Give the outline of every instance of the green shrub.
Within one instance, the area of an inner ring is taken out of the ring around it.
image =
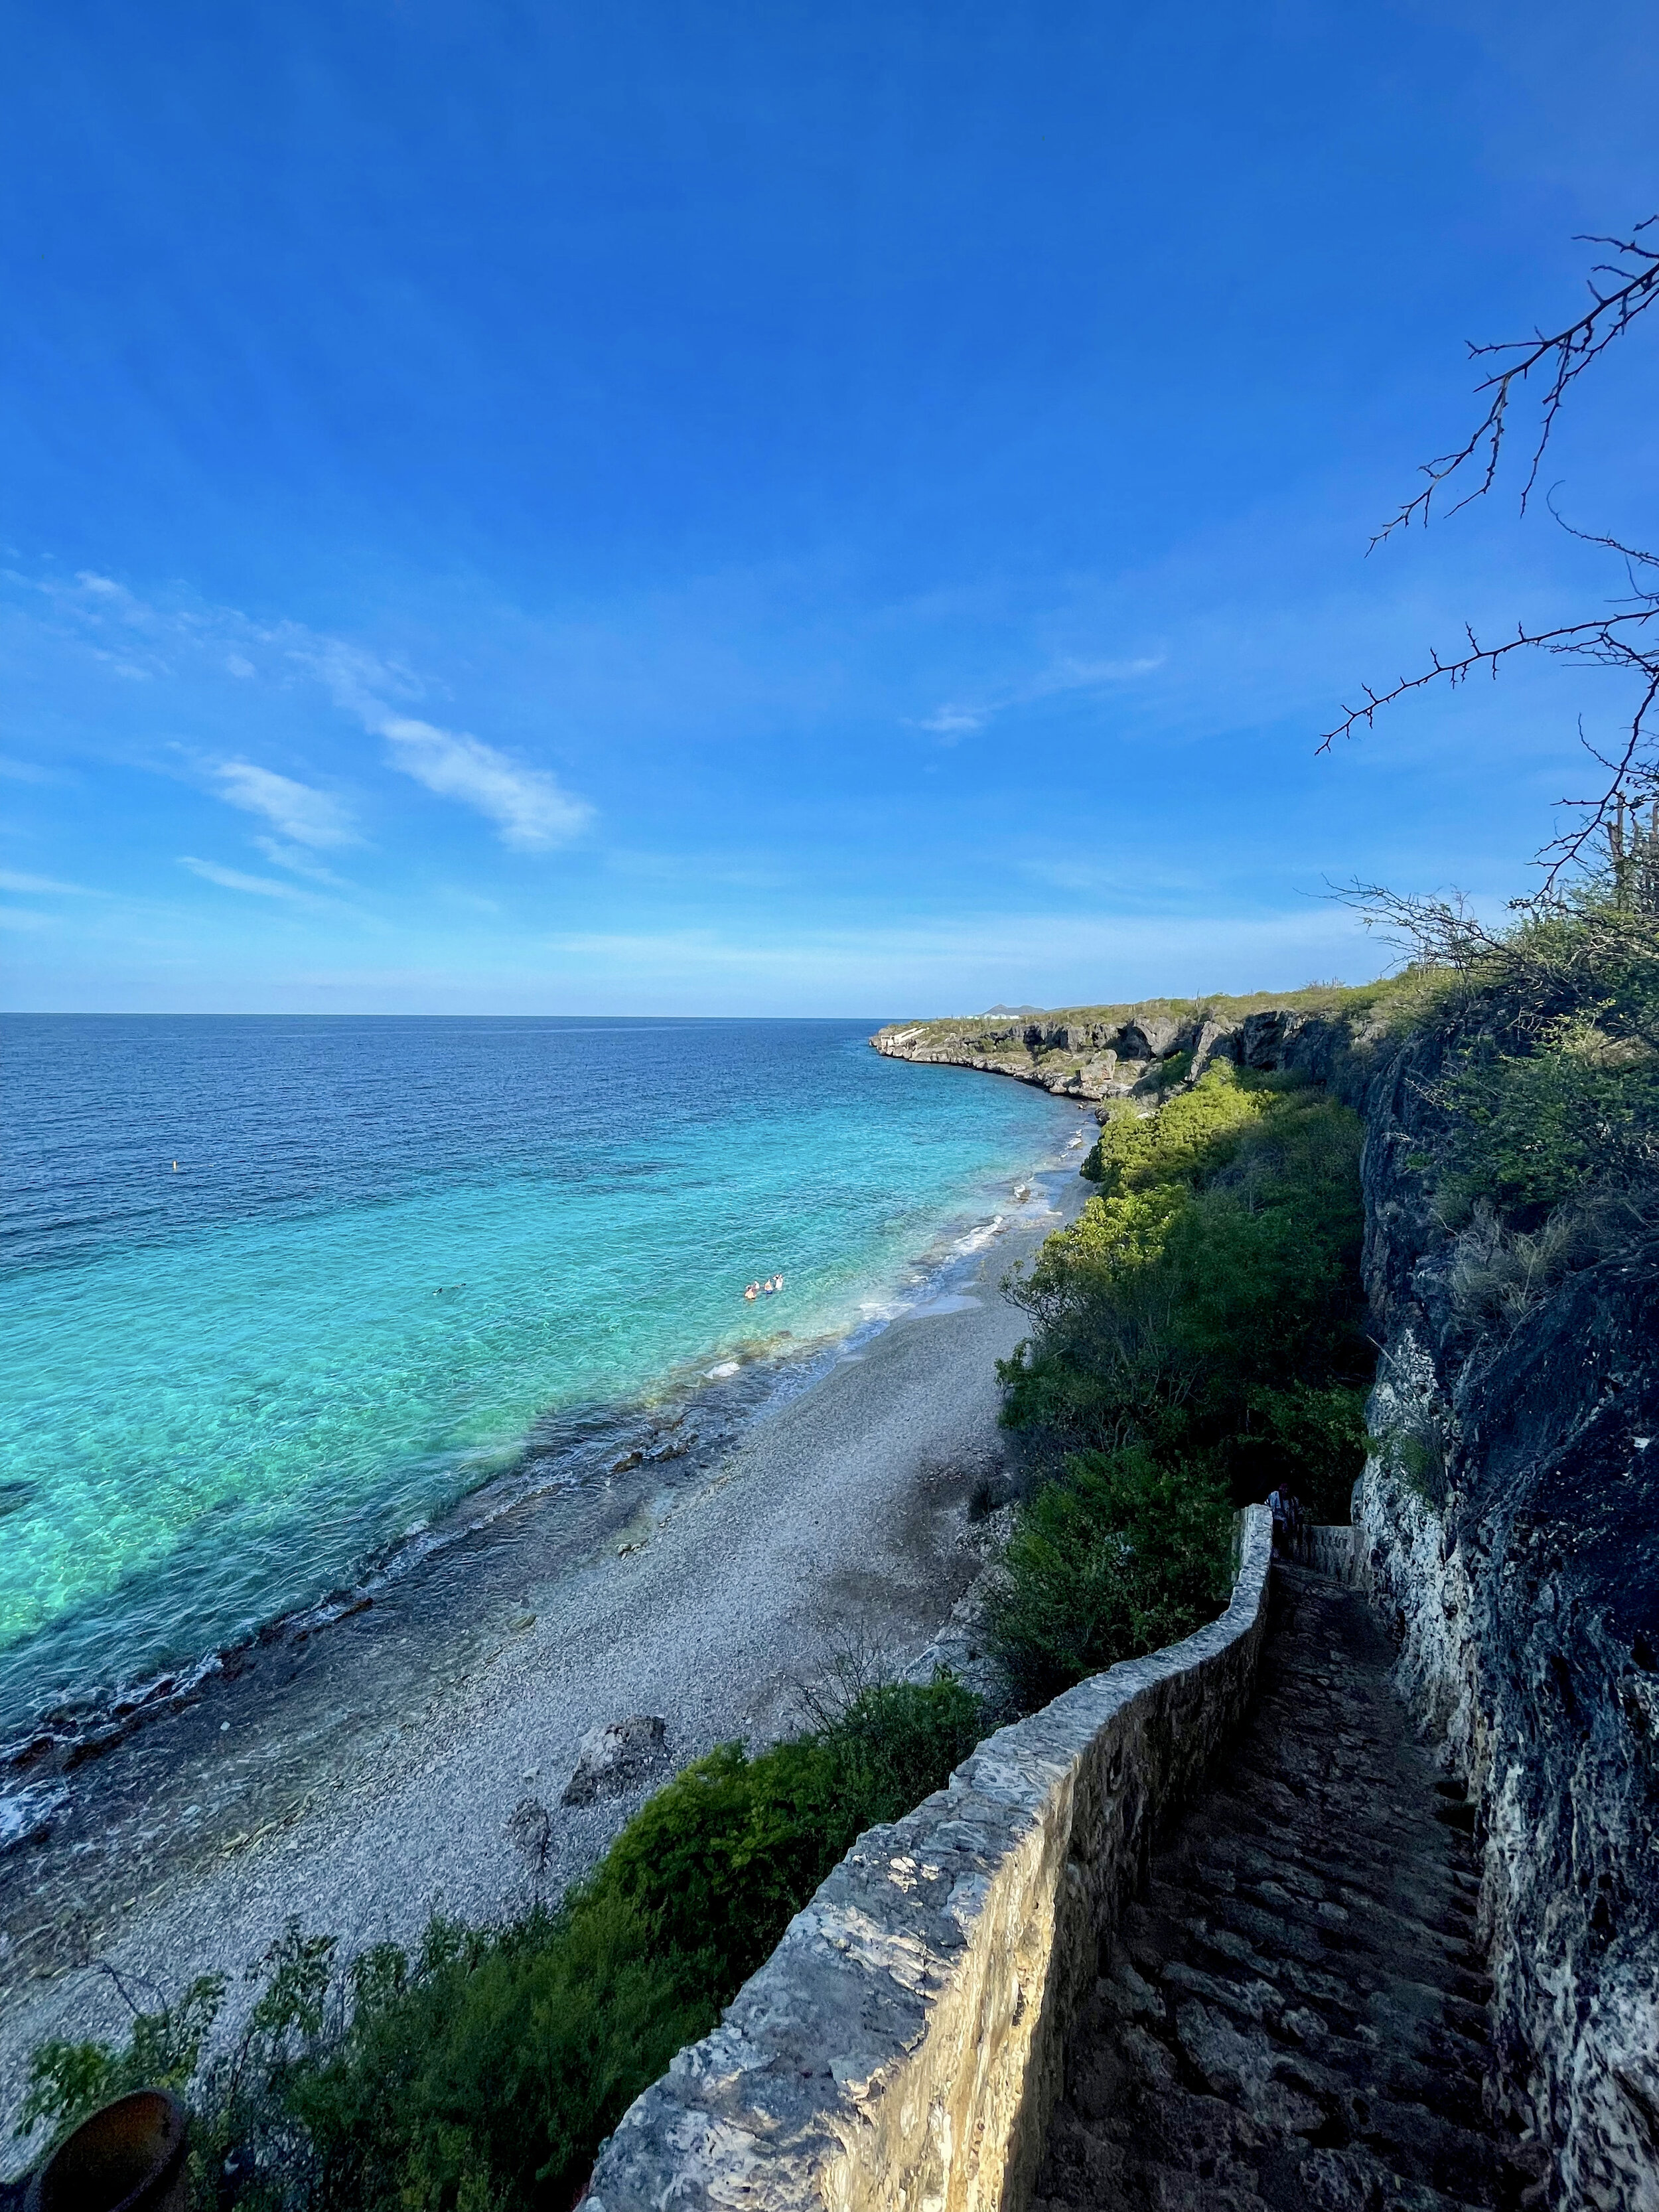
[[[1443,1212],[1465,1218],[1481,1199],[1538,1220],[1553,1208],[1601,1193],[1654,1183],[1659,1165],[1659,918],[1654,911],[1648,860],[1632,874],[1627,862],[1586,876],[1552,897],[1523,904],[1510,927],[1492,931],[1454,902],[1370,893],[1370,915],[1416,945],[1419,973],[1433,981],[1411,1005],[1409,1027],[1441,1041],[1448,1054],[1443,1079],[1426,1089],[1434,1113],[1425,1128],[1421,1166],[1431,1173]]]
[[[1214,1614],[1225,1600],[1231,1578],[1231,1508],[1224,1483],[1202,1464],[1160,1465],[1145,1448],[1073,1455],[1062,1479],[1043,1486],[1022,1509],[1005,1556],[1003,1583],[989,1610],[992,1645],[1021,1697],[1034,1705],[1115,1662],[1155,1650],[1188,1634]]]
[[[135,2014],[125,2046],[119,2051],[104,2043],[50,2039],[33,2051],[15,2137],[23,2141],[42,2123],[60,2136],[98,2106],[142,2086],[182,2091],[196,2073],[204,2044],[216,2019],[228,1984],[224,1977],[212,1974],[192,1980],[174,2005]]]
[[[748,1759],[738,1745],[724,1746],[690,1767],[647,1803],[620,1837],[595,1877],[594,1894],[618,1898],[637,1912],[654,1944],[688,1949],[708,1946],[720,1987],[732,1990],[773,1949],[787,1920],[865,1828],[898,1818],[945,1779],[979,1739],[981,1705],[961,1685],[945,1676],[930,1686],[888,1685],[865,1691],[832,1725]]]
[[[1320,1091],[1249,1078],[1223,1066],[1143,1121],[1113,1121],[1103,1129],[1095,1159],[1102,1187],[1072,1229],[1049,1239],[1030,1275],[1008,1286],[1037,1323],[1034,1336],[1001,1368],[1006,1424],[1024,1431],[1040,1457],[1056,1466],[1069,1451],[1144,1448],[1218,1467],[1241,1502],[1271,1487],[1280,1455],[1333,1488],[1351,1468],[1355,1425],[1323,1392],[1358,1389],[1370,1373],[1358,1266],[1363,1228],[1358,1170],[1361,1129],[1357,1117]],[[1285,1415],[1299,1403],[1310,1419],[1294,1440]]]
[[[337,1972],[333,1939],[290,1930],[252,1973],[264,1983],[237,2044],[204,2068],[198,2063],[227,1987],[220,1977],[193,1984],[176,2007],[137,2016],[125,2047],[46,2043],[33,2057],[20,2138],[41,2125],[56,2136],[103,2099],[143,2081],[188,2089],[192,2121],[191,2197],[200,2212],[216,2203],[219,2164],[232,2145],[252,2146],[259,2160],[245,2204],[301,2212],[562,2212],[577,2198],[599,2142],[681,2045],[701,2036],[860,1831],[900,1816],[942,1783],[978,1741],[981,1708],[962,1686],[943,1674],[932,1683],[867,1688],[819,1729],[750,1758],[729,1744],[689,1768],[635,1814],[592,1876],[561,1904],[490,1928],[434,1918],[414,1955],[382,1944]]]
[[[1240,1462],[1247,1469],[1253,1458],[1258,1465],[1257,1483],[1261,1496],[1281,1478],[1300,1497],[1316,1522],[1346,1522],[1350,1517],[1353,1487],[1362,1472],[1370,1446],[1364,1413],[1369,1393],[1366,1386],[1338,1382],[1322,1387],[1299,1381],[1282,1389],[1261,1388],[1251,1395],[1252,1432],[1240,1439]]]
[[[1363,1333],[1358,1118],[1321,1091],[1285,1079],[1243,1074],[1223,1063],[1147,1117],[1107,1121],[1088,1164],[1100,1188],[1072,1228],[1048,1240],[1030,1274],[1008,1286],[1035,1321],[1034,1334],[1000,1369],[1006,1423],[1021,1431],[1048,1476],[1021,1511],[991,1625],[996,1650],[1023,1698],[1036,1703],[1102,1667],[1162,1647],[1212,1618],[1228,1595],[1231,1507],[1287,1482],[1317,1515],[1342,1519],[1366,1449],[1363,1410],[1373,1355]]]
[[[1599,1185],[1650,1178],[1659,1162],[1659,1054],[1640,1039],[1612,1036],[1586,1014],[1550,1021],[1528,1052],[1504,1051],[1486,1037],[1462,1048],[1437,1096],[1444,1112],[1443,1195],[1461,1212],[1477,1197],[1487,1197],[1504,1208],[1550,1209]]]
[[[313,2203],[422,2212],[471,2206],[564,2208],[578,2195],[599,2142],[682,2045],[707,2032],[719,2012],[706,1957],[657,1950],[642,1923],[618,1899],[579,1896],[554,1912],[539,1909],[501,1929],[459,1932],[437,1923],[416,1961],[362,1990],[337,2047],[295,2069],[286,2087],[285,2108],[304,2130],[315,2167]]]

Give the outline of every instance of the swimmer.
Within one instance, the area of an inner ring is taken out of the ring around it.
[[[743,1295],[746,1302],[753,1302],[759,1294],[759,1284],[752,1282],[746,1287]]]

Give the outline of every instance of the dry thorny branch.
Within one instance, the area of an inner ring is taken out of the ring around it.
[[[1658,213],[1636,226],[1629,240],[1592,234],[1578,241],[1608,248],[1614,258],[1595,264],[1586,280],[1595,305],[1565,328],[1549,335],[1538,331],[1528,340],[1468,345],[1470,357],[1504,362],[1476,391],[1492,394],[1486,414],[1462,448],[1423,465],[1429,483],[1372,538],[1373,546],[1415,519],[1426,524],[1435,493],[1467,465],[1484,456],[1481,478],[1450,510],[1454,513],[1491,489],[1498,473],[1511,399],[1535,373],[1554,365],[1541,404],[1540,424],[1521,501],[1524,512],[1562,404],[1572,383],[1659,295],[1659,251],[1643,244],[1642,234],[1659,222]]]
[[[1364,704],[1344,708],[1342,720],[1322,737],[1319,751],[1374,723],[1376,711],[1442,680],[1453,689],[1482,669],[1495,678],[1501,661],[1519,650],[1534,650],[1626,670],[1638,679],[1639,696],[1620,745],[1611,754],[1585,744],[1610,780],[1600,797],[1560,802],[1582,812],[1578,826],[1543,848],[1548,872],[1542,896],[1550,898],[1563,872],[1582,860],[1593,841],[1605,837],[1615,878],[1659,827],[1659,814],[1644,829],[1638,810],[1659,803],[1659,750],[1654,746],[1652,720],[1659,690],[1659,556],[1603,536],[1571,532],[1620,556],[1626,564],[1630,597],[1608,613],[1536,629],[1519,623],[1514,635],[1486,644],[1466,625],[1468,649],[1446,660],[1431,648],[1429,666],[1381,691],[1365,685]],[[1486,415],[1462,447],[1424,465],[1428,483],[1372,539],[1372,547],[1415,520],[1426,524],[1435,495],[1468,466],[1479,471],[1479,480],[1455,503],[1452,513],[1490,490],[1497,477],[1515,398],[1535,374],[1545,379],[1538,427],[1520,502],[1524,513],[1560,410],[1576,379],[1659,297],[1659,249],[1644,243],[1643,234],[1659,223],[1657,213],[1637,226],[1627,239],[1595,237],[1583,241],[1609,248],[1613,258],[1595,264],[1588,279],[1593,306],[1566,327],[1528,340],[1469,346],[1471,356],[1502,364],[1476,390],[1492,395]]]

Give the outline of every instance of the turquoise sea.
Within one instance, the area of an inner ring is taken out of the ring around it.
[[[764,1370],[879,1321],[1011,1200],[1012,1178],[1057,1159],[1078,1112],[1025,1085],[880,1059],[866,1042],[875,1022],[11,1016],[3,1024],[5,1183],[0,1243],[0,1745],[55,1708],[106,1705],[120,1686],[184,1667],[358,1578],[474,1491],[525,1474],[555,1483],[578,1443],[706,1376]],[[748,1305],[744,1284],[782,1271],[783,1292]]]

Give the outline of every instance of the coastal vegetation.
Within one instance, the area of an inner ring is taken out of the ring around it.
[[[1023,1442],[1032,1489],[1019,1510],[991,1618],[994,1644],[1023,1702],[1036,1702],[1115,1660],[1156,1650],[1212,1617],[1227,1594],[1229,1511],[1282,1483],[1319,1519],[1344,1519],[1369,1445],[1364,1410],[1374,1366],[1361,1280],[1360,1119],[1322,1086],[1215,1060],[1194,1084],[1170,1053],[1138,1102],[1113,1101],[1085,1170],[1099,1191],[1008,1291],[1033,1319],[1033,1334],[1002,1369],[1006,1421]],[[1609,841],[1609,861],[1488,927],[1457,902],[1359,893],[1365,911],[1411,954],[1403,974],[1356,990],[1318,986],[1280,1006],[1317,1017],[1340,1041],[1355,1096],[1380,1050],[1401,1053],[1405,1081],[1422,1102],[1420,1152],[1411,1159],[1433,1214],[1453,1235],[1448,1288],[1470,1326],[1523,1316],[1565,1273],[1607,1257],[1659,1224],[1659,822],[1650,814]],[[1416,1448],[1431,1492],[1436,1442],[1426,1434]]]
[[[199,1978],[172,2005],[137,2013],[125,2045],[51,2041],[35,2051],[17,2135],[57,2137],[100,2102],[140,2083],[178,2090],[191,2112],[191,2202],[202,2211],[229,2203],[276,2212],[562,2212],[580,2194],[600,2140],[681,2045],[702,2035],[860,1832],[905,1812],[946,1779],[981,1733],[980,1701],[947,1675],[928,1684],[867,1686],[817,1728],[751,1757],[730,1743],[691,1765],[635,1814],[591,1875],[562,1899],[489,1927],[435,1917],[414,1950],[382,1943],[343,1963],[335,1938],[291,1928],[250,1976],[258,1990],[234,2039],[214,2037],[229,1990],[223,1976]]]
[[[1432,1097],[1438,1111],[1431,1166],[1442,1211],[1464,1218],[1483,1201],[1534,1228],[1553,1209],[1650,1183],[1659,1165],[1659,842],[1650,828],[1621,842],[1614,864],[1581,880],[1560,897],[1522,908],[1510,927],[1491,930],[1453,902],[1372,896],[1379,915],[1411,942],[1421,964],[1441,978],[1434,1025],[1444,1041],[1444,1063]]]
[[[1364,1403],[1372,1357],[1362,1329],[1358,1117],[1320,1089],[1218,1062],[1145,1118],[1126,1109],[1107,1120],[1084,1170],[1100,1186],[1073,1226],[1050,1239],[1030,1272],[1006,1285],[1036,1328],[1002,1369],[1006,1422],[1023,1437],[1038,1484],[1020,1510],[991,1616],[995,1650],[1024,1701],[1036,1702],[1115,1660],[1156,1650],[1212,1617],[1227,1595],[1231,1510],[1285,1481],[1322,1517],[1342,1517],[1364,1455]]]
[[[1454,1304],[1470,1328],[1518,1322],[1566,1274],[1624,1250],[1659,1223],[1659,842],[1651,823],[1614,842],[1607,865],[1550,899],[1522,905],[1507,927],[1488,928],[1453,902],[1371,895],[1372,910],[1414,950],[1419,971],[1437,978],[1433,1007],[1417,1024],[1423,1048],[1421,1134],[1410,1164],[1425,1180],[1437,1219],[1454,1234],[1450,1280]]]

